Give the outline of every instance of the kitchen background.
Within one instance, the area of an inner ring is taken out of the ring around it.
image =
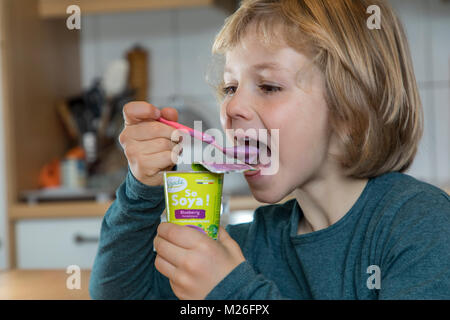
[[[119,74],[128,53],[134,49],[135,54],[143,50],[148,53],[148,101],[159,107],[174,106],[181,110],[181,122],[188,123],[200,116],[210,127],[219,127],[218,108],[213,91],[205,79],[210,72],[211,60],[210,52],[214,37],[231,11],[226,8],[213,5],[190,8],[178,8],[132,12],[82,14],[81,29],[80,34],[78,50],[81,88],[86,92],[93,89],[96,80],[110,74]],[[127,170],[115,170],[108,176],[109,180],[95,179],[90,181],[97,191],[103,188],[105,192],[74,194],[79,200],[55,201],[55,197],[68,198],[67,194],[49,194],[22,189],[14,197],[8,196],[11,186],[7,170],[16,170],[15,179],[20,181],[20,174],[27,171],[23,167],[11,169],[7,162],[14,132],[9,125],[9,130],[0,130],[0,269],[13,267],[31,269],[62,269],[74,263],[82,268],[91,268],[95,256],[102,217],[111,200],[110,191],[105,185],[115,186]],[[391,0],[406,28],[425,114],[425,130],[418,154],[409,174],[449,190],[450,182],[450,69],[450,2],[441,0]],[[243,178],[237,175],[228,175],[225,184],[225,193],[230,203],[228,211],[233,211],[236,217],[248,219],[248,214],[256,204],[247,197],[249,193]],[[8,80],[4,75],[5,66],[0,59],[0,72],[3,76],[3,83],[0,87],[0,128],[7,128],[11,114],[7,107],[4,90]],[[118,103],[127,99],[126,93]],[[68,106],[74,106],[77,102],[71,101]],[[119,161],[110,166],[121,166]],[[2,38],[1,46],[3,51],[5,44]],[[27,91],[23,89],[22,95],[27,95]],[[37,171],[34,181],[39,179]],[[49,156],[48,164],[54,159]]]

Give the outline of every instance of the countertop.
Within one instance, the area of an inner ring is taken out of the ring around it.
[[[65,270],[36,270],[14,269],[12,270],[0,271],[0,300],[86,300],[90,299],[88,288],[90,274],[90,270],[81,270],[80,275],[80,289],[68,289],[66,283],[68,278],[75,274],[67,274]]]

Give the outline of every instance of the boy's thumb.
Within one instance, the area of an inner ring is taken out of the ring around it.
[[[237,264],[242,263],[240,262],[245,261],[245,258],[239,245],[228,233],[223,227],[219,227],[219,233],[218,240],[221,245],[223,245],[228,252],[238,263]]]
[[[219,228],[219,232],[218,241],[226,247],[230,248],[230,246],[233,246],[237,243],[231,237],[225,229],[226,228],[224,228],[220,226]]]

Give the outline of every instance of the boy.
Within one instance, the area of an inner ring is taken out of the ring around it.
[[[103,222],[99,249],[91,277],[90,290],[92,298],[158,299],[380,299],[450,299],[450,198],[445,192],[402,173],[412,163],[422,131],[422,111],[407,44],[400,23],[384,1],[248,0],[228,19],[215,41],[213,52],[224,55],[226,60],[222,83],[218,85],[221,99],[221,118],[224,129],[279,129],[279,170],[273,175],[246,173],[246,179],[255,199],[274,204],[292,192],[296,198],[281,205],[264,206],[256,209],[253,222],[220,229],[218,242],[195,230],[158,221],[165,205],[160,172],[173,167],[171,154],[177,143],[171,140],[173,129],[155,121],[161,116],[176,121],[176,111],[170,108],[160,110],[145,102],[132,102],[124,107],[125,129],[119,137],[131,168],[127,179],[117,192],[117,199],[106,214]],[[369,30],[366,25],[366,7],[378,4],[383,17],[381,30]],[[233,137],[240,144],[244,137]]]

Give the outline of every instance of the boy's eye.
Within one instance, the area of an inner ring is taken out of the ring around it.
[[[271,94],[276,92],[281,91],[281,88],[276,86],[270,85],[260,85],[259,88],[265,93]]]
[[[236,87],[234,86],[226,86],[225,88],[224,86],[222,90],[225,95],[231,95],[235,93],[236,91]]]
[[[257,86],[265,93],[267,94],[271,94],[276,92],[281,91],[282,88],[280,87],[275,86],[271,85],[261,85]],[[237,88],[236,86],[226,86],[222,88],[222,91],[224,95],[232,95],[236,92]]]

